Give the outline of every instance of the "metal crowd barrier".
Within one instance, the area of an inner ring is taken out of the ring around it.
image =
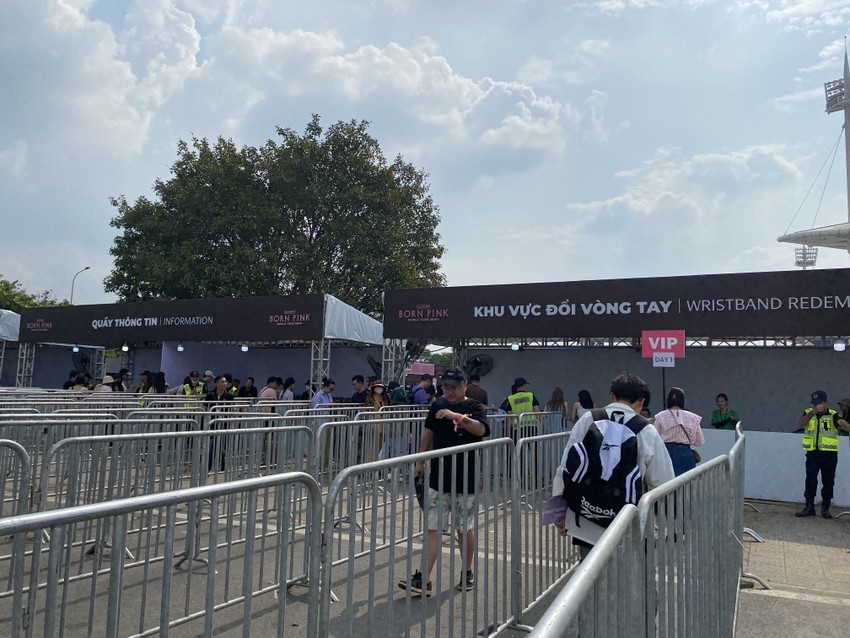
[[[515,470],[514,478],[519,501],[517,513],[521,538],[516,570],[519,576],[520,594],[515,600],[512,609],[512,624],[521,625],[523,616],[545,599],[550,592],[563,582],[570,571],[579,561],[578,553],[566,537],[561,537],[553,525],[541,525],[541,519],[546,501],[551,493],[551,484],[570,434],[563,432],[521,439],[517,442],[515,455],[512,466]]]
[[[530,633],[531,637],[613,637],[648,638],[643,618],[646,612],[645,589],[645,556],[640,550],[644,539],[637,510],[634,505],[626,505],[616,517],[600,541],[570,577],[568,584],[548,607]]]
[[[0,518],[7,516],[27,513],[29,508],[32,470],[29,456],[25,448],[18,442],[6,439],[0,439],[0,492]]]
[[[323,534],[326,544],[322,559],[320,636],[402,635],[473,636],[480,631],[487,635],[505,627],[512,600],[518,594],[516,572],[519,538],[518,502],[513,483],[499,481],[514,451],[513,441],[505,438],[345,467],[334,478],[326,497]],[[441,500],[440,492],[453,490],[449,476],[468,469],[474,457],[473,494],[466,479],[455,495],[461,500],[436,519],[436,531],[425,534],[424,513]],[[407,583],[415,569],[426,573],[427,552],[436,552],[436,561],[432,575],[432,597],[420,596],[398,586],[399,581]],[[423,509],[416,505],[413,466],[417,460],[425,462],[425,485],[431,480],[431,459],[437,459],[436,481],[438,488],[435,502],[427,488],[423,495]],[[473,531],[477,541],[473,553],[459,557],[452,537],[456,523]],[[476,581],[473,590],[454,591],[470,555]],[[401,499],[396,491],[371,489],[367,500],[352,498],[364,485],[378,486],[388,478],[391,485],[400,485]],[[331,618],[331,596],[338,595],[340,602]],[[346,527],[337,524],[340,512],[351,522]]]
[[[375,413],[366,418],[358,418],[354,420],[337,421],[327,420],[319,425],[316,436],[315,457],[316,478],[323,486],[329,486],[341,470],[349,466],[389,458],[407,455],[418,450],[425,419],[417,414],[410,418],[399,417],[388,415],[379,419]]]
[[[626,506],[535,627],[531,635],[548,638],[564,636],[672,636],[728,636],[734,634],[739,581],[742,575],[743,548],[740,539],[743,517],[743,465],[745,438],[739,429],[736,442],[728,455],[717,457],[645,494],[636,509]],[[624,604],[634,608],[627,616],[620,616],[620,596]]]
[[[45,455],[38,487],[38,510],[52,509],[209,484],[286,471],[301,471],[312,474],[311,461],[314,435],[307,427],[263,427],[127,434],[108,436],[69,437],[56,443]]]
[[[29,415],[6,419],[0,418],[0,438],[12,440],[23,446],[30,458],[33,478],[40,472],[41,459],[44,453],[56,442],[69,436],[73,436],[112,433],[119,422],[117,418],[103,414],[77,413],[58,417],[48,414]]]
[[[167,636],[170,629],[185,626],[185,631],[206,636],[241,629],[242,635],[283,635],[294,626],[304,627],[297,632],[312,638],[318,635],[320,534],[321,496],[316,480],[304,473],[287,473],[0,519],[0,538],[13,537],[14,543],[25,544],[26,552],[17,553],[11,595],[0,598],[0,617],[7,635],[52,637],[65,635],[114,636]],[[88,556],[86,541],[93,531],[109,530],[109,547]],[[303,532],[292,525],[291,503],[307,502],[307,527]],[[206,501],[210,515],[199,519],[194,530],[182,524],[187,511],[197,510]],[[194,551],[193,542],[204,559],[204,568],[185,562],[185,551]],[[295,585],[307,586],[306,602],[300,604],[285,588]],[[33,547],[44,536],[50,536],[49,545],[41,552]],[[146,527],[131,529],[130,520],[147,521]],[[306,565],[305,571],[289,572],[290,564]]]

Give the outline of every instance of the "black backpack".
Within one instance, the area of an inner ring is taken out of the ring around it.
[[[625,413],[615,412],[609,417],[607,410],[603,408],[591,410],[593,421],[582,441],[574,443],[569,449],[563,474],[564,486],[564,495],[570,509],[576,513],[575,525],[580,527],[579,515],[603,527],[608,527],[622,507],[627,503],[637,504],[644,491],[643,481],[638,464],[638,442],[637,435],[650,421],[637,414],[624,424]]]

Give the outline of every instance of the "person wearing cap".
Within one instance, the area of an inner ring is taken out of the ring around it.
[[[431,574],[440,549],[441,530],[446,526],[451,511],[464,570],[457,586],[460,590],[472,590],[475,583],[472,567],[476,551],[475,527],[478,510],[476,491],[479,477],[476,471],[474,453],[460,454],[431,459],[425,507],[428,532],[426,574],[416,571],[409,579],[398,582],[400,589],[408,589],[415,594],[430,596],[432,592]],[[449,368],[439,378],[445,394],[429,407],[418,452],[425,452],[478,442],[490,434],[484,408],[481,403],[466,396],[467,385],[462,371]],[[419,477],[425,478],[425,463],[418,460],[414,470]]]
[[[203,377],[203,381],[205,389],[208,392],[214,390],[215,380],[214,382],[215,376],[212,370],[205,370]]]
[[[806,472],[804,493],[805,507],[794,515],[798,517],[807,517],[815,515],[814,503],[816,494],[819,472],[821,479],[821,517],[832,518],[830,510],[838,458],[838,435],[837,428],[850,429],[850,424],[834,410],[828,407],[827,395],[822,389],[811,394],[811,407],[805,409],[798,422],[799,427],[803,429],[802,441],[806,456],[805,466]]]
[[[390,398],[385,385],[382,380],[378,379],[372,383],[363,402],[365,406],[371,407],[376,411],[385,406],[390,404]]]
[[[151,386],[153,376],[152,372],[148,370],[144,370],[140,375],[139,382],[139,387],[136,393],[143,394],[148,393]]]
[[[502,411],[519,416],[518,430],[514,439],[537,434],[536,428],[539,418],[525,415],[540,412],[540,405],[538,399],[528,390],[529,384],[528,380],[523,377],[517,377],[514,381],[511,394],[506,398],[501,407]]]
[[[115,391],[115,379],[110,375],[105,375],[102,380],[101,383],[96,386],[94,390],[96,392],[111,392]]]
[[[188,382],[185,383],[182,388],[181,393],[185,395],[204,395],[208,393],[205,389],[205,385],[200,380],[199,372],[192,370],[188,377]]]

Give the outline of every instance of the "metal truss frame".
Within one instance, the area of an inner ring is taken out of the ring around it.
[[[393,381],[403,383],[406,359],[406,347],[407,341],[402,339],[384,339],[382,354],[382,380],[386,383]]]
[[[330,340],[323,339],[310,342],[311,354],[311,369],[310,373],[311,383],[315,386],[320,386],[322,379],[330,376],[330,354],[331,344]]]
[[[16,387],[31,387],[33,374],[35,354],[37,344],[24,342],[19,342],[18,355],[18,362],[16,376]]]

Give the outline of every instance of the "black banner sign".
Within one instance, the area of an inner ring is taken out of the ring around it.
[[[523,338],[627,337],[639,336],[643,330],[683,329],[689,337],[707,337],[840,336],[850,334],[850,269],[819,270],[527,284],[385,291],[384,336],[390,338]]]
[[[161,301],[24,309],[21,314],[20,342],[49,342],[108,346],[115,347],[125,342],[178,340],[193,341],[251,341],[318,340],[322,338],[324,323],[324,295],[309,295],[248,297],[250,298]]]

